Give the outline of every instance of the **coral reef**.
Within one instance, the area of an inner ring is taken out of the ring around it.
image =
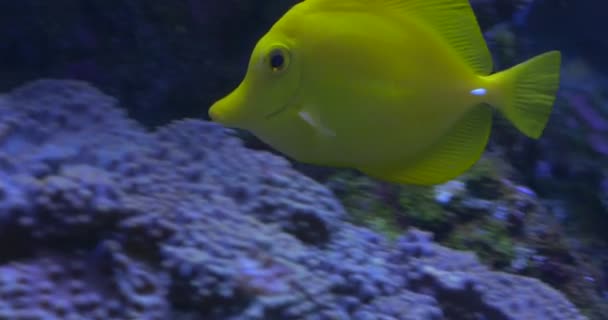
[[[8,319],[214,319],[265,320],[278,319],[585,319],[560,292],[536,280],[489,270],[470,253],[454,251],[434,243],[431,234],[413,229],[392,241],[371,230],[350,224],[344,209],[328,189],[294,170],[286,160],[269,153],[246,149],[230,132],[212,123],[193,120],[179,121],[150,133],[129,120],[118,110],[116,101],[83,82],[40,80],[16,89],[0,97],[0,211],[0,317]]]
[[[430,187],[388,185],[355,172],[342,172],[329,177],[324,183],[341,199],[353,222],[373,229],[392,238],[396,237],[412,227],[433,231],[435,240],[449,248],[474,251],[484,264],[509,273],[534,277],[558,288],[595,319],[601,319],[608,309],[603,293],[606,289],[601,259],[596,259],[602,250],[573,240],[564,229],[553,205],[544,202],[530,189],[516,182],[521,180],[519,174],[500,159],[499,154],[489,152],[472,169],[457,179],[444,184]]]

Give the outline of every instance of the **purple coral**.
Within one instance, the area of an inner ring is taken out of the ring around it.
[[[8,263],[0,266],[0,318],[5,319],[95,319],[101,320],[138,318],[163,320],[168,312],[168,304],[166,300],[166,279],[150,272],[150,268],[114,251],[102,261],[89,254],[77,253],[68,255],[61,253],[45,252],[36,257]],[[111,263],[111,268],[105,269],[105,263]],[[104,261],[111,258],[116,261]]]
[[[562,295],[540,282],[489,271],[470,254],[452,251],[435,244],[429,234],[413,230],[394,243],[369,230],[349,224],[342,206],[328,190],[296,172],[285,160],[272,154],[246,149],[230,132],[215,124],[194,120],[178,121],[151,134],[129,120],[116,107],[116,101],[82,82],[43,80],[23,86],[0,99],[0,231],[0,242],[16,244],[14,248],[0,246],[0,317],[15,319],[27,316],[33,319],[75,318],[100,319],[169,319],[173,318],[250,320],[293,319],[509,319],[530,318],[584,319]],[[511,291],[517,295],[505,299]]]

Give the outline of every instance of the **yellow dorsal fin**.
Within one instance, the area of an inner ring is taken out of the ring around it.
[[[377,9],[393,17],[395,14],[416,19],[432,30],[436,31],[439,36],[444,39],[451,48],[479,75],[489,75],[493,70],[492,59],[472,9],[468,0],[306,0],[307,5],[318,9],[343,10],[370,10]]]
[[[401,168],[383,169],[359,168],[368,175],[384,180],[397,183],[420,185],[429,185],[441,183],[454,178],[458,176],[471,167],[481,156],[489,138],[492,120],[492,112],[490,107],[486,105],[480,105],[475,107],[468,113],[449,131],[440,139],[438,143],[430,148],[417,159]]]

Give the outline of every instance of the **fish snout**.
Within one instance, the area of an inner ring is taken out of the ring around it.
[[[217,107],[218,102],[214,103],[208,111],[208,114],[212,121],[218,122],[221,123],[222,121],[221,112],[217,109],[220,109],[221,108]]]
[[[234,92],[215,102],[208,111],[209,117],[214,121],[227,126],[237,127],[241,125],[245,118],[244,101],[237,92]]]

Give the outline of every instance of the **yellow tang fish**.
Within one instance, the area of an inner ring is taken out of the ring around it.
[[[258,42],[251,56],[246,75],[240,85],[231,93],[214,104],[209,111],[211,119],[227,126],[249,130],[266,143],[298,161],[320,165],[355,168],[369,175],[389,182],[424,185],[441,183],[459,175],[471,167],[480,157],[487,143],[491,127],[492,107],[498,110],[528,137],[536,138],[540,136],[548,120],[559,84],[560,52],[554,51],[545,53],[504,71],[492,74],[492,60],[468,0],[306,0],[291,8]]]

